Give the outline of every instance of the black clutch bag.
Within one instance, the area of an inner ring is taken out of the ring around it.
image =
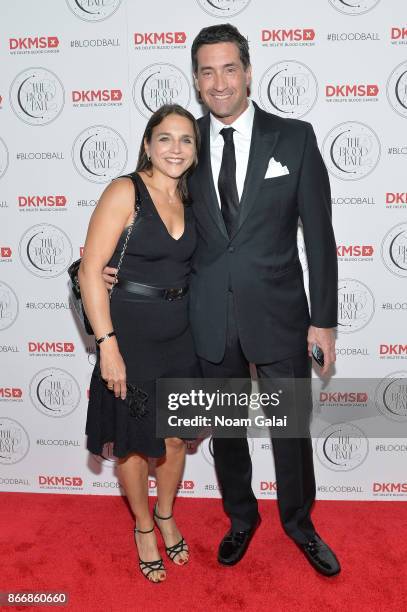
[[[70,288],[71,300],[75,311],[88,335],[94,335],[92,327],[86,315],[83,305],[78,275],[79,268],[81,263],[81,259],[78,259],[71,264],[67,270],[70,281]],[[118,274],[127,248],[128,242],[134,226],[136,217],[140,210],[140,197],[134,179],[131,175],[125,175],[133,180],[136,196],[135,206],[133,220],[131,224],[128,228],[126,238],[121,253],[112,287],[109,292],[109,298],[111,298],[113,292],[114,286],[117,281]]]
[[[129,408],[130,416],[137,418],[143,417],[148,412],[147,407],[148,398],[148,394],[137,386],[127,383],[126,386],[127,387],[126,400],[125,401]]]

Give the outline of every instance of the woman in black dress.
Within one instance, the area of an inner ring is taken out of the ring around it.
[[[86,430],[88,438],[87,447],[92,453],[101,454],[104,443],[113,442],[113,453],[118,457],[118,474],[136,521],[135,536],[141,572],[149,579],[157,583],[165,579],[166,572],[158,551],[154,528],[154,520],[161,531],[169,558],[180,566],[188,561],[188,547],[181,535],[172,516],[173,503],[184,465],[185,443],[177,438],[158,439],[155,432],[155,379],[160,378],[190,378],[198,375],[197,362],[188,321],[188,278],[191,257],[196,243],[194,220],[188,199],[187,178],[196,165],[199,142],[199,131],[195,120],[189,112],[177,105],[165,105],[149,119],[143,138],[136,172],[113,181],[104,191],[90,220],[79,276],[85,310],[93,328],[98,346],[98,357],[91,381]],[[152,518],[148,506],[148,457],[156,457],[157,499]],[[117,268],[125,244],[125,250],[110,300],[102,278],[102,271],[106,264]],[[132,417],[128,402],[133,387],[148,395],[146,409]],[[135,222],[130,234],[128,228]]]

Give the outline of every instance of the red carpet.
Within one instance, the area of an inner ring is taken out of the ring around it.
[[[319,575],[311,568],[296,547],[283,533],[278,520],[276,502],[259,501],[263,521],[243,561],[235,567],[225,568],[217,565],[215,551],[227,525],[219,500],[179,499],[176,505],[176,516],[191,549],[191,562],[181,569],[167,561],[167,580],[165,584],[149,584],[139,573],[132,533],[132,520],[124,500],[119,497],[2,493],[0,519],[2,527],[1,550],[2,568],[0,590],[67,591],[70,597],[68,606],[53,610],[162,612],[168,610],[244,611],[305,612],[346,611],[403,612],[407,610],[407,505],[402,502],[343,502],[321,501],[316,504],[313,518],[320,533],[336,551],[342,563],[342,573],[331,580]],[[44,607],[20,607],[6,609],[39,610]]]

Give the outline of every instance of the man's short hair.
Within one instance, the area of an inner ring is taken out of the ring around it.
[[[195,38],[192,44],[191,51],[191,55],[193,71],[196,75],[198,68],[197,53],[199,48],[204,45],[225,42],[231,42],[237,45],[239,52],[240,59],[245,70],[247,69],[250,64],[249,46],[247,40],[238,30],[235,26],[228,24],[213,25],[202,29]]]

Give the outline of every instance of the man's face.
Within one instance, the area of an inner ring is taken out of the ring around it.
[[[198,50],[197,55],[198,69],[194,76],[195,86],[199,92],[204,103],[215,117],[226,124],[231,124],[247,107],[247,92],[251,79],[251,66],[245,70],[239,55],[239,50],[236,44],[232,42],[222,42],[220,43],[202,45]]]

